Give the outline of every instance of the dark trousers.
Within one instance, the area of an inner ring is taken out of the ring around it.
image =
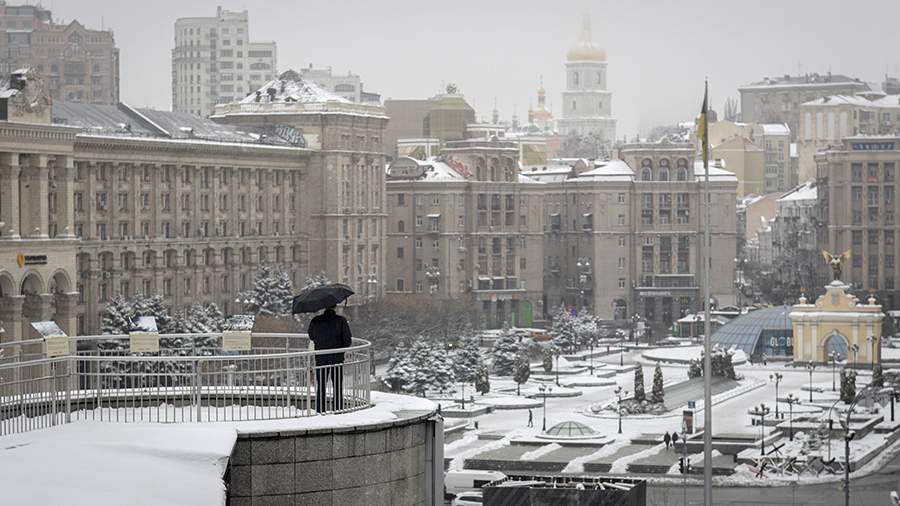
[[[335,364],[331,365],[316,366],[316,411],[320,413],[326,412],[326,392],[329,378],[333,388],[333,402],[331,407],[331,411],[337,411],[343,409],[343,398],[342,394],[343,376],[343,369],[342,364]]]

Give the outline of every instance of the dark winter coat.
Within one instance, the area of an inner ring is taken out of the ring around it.
[[[337,315],[333,309],[326,309],[324,313],[313,318],[308,327],[308,333],[315,346],[315,350],[326,350],[350,347],[352,336],[348,322],[343,316]],[[315,355],[315,365],[328,365],[344,363],[344,353]]]

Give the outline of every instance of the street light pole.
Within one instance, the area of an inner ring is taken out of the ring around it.
[[[787,402],[789,406],[789,440],[793,442],[793,422],[792,409],[794,404],[799,404],[800,402],[799,398],[794,396],[793,393],[789,393],[787,397]]]
[[[770,381],[773,381],[775,385],[775,416],[776,420],[779,419],[778,394],[779,384],[783,377],[782,373],[776,373],[770,375]]]
[[[810,380],[809,381],[809,402],[812,403],[813,401],[812,393],[813,385],[813,372],[815,368],[815,365],[811,363],[808,363],[807,366],[808,371]]]
[[[829,358],[832,364],[832,392],[836,391],[836,382],[835,378],[836,372],[836,362],[838,355],[835,351],[829,352]]]
[[[622,435],[622,414],[621,403],[623,391],[622,387],[618,386],[614,392],[617,397],[618,427],[618,433]]]
[[[552,390],[552,386],[541,385],[537,388],[541,394],[543,401],[542,432],[546,432],[546,402],[547,396]]]
[[[858,358],[859,346],[856,342],[851,346],[850,350],[854,353],[854,365],[858,365]]]
[[[875,351],[874,353],[875,346],[879,338],[873,335],[867,336],[867,341],[870,345],[870,360],[871,366],[874,370],[875,360]]]
[[[764,417],[771,411],[763,402],[760,405],[754,408],[753,414],[760,417],[761,435],[761,456],[765,456],[765,426]]]

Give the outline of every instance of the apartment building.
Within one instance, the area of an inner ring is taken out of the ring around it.
[[[543,281],[543,234],[541,212],[543,184],[519,175],[518,147],[512,142],[479,139],[448,142],[441,155],[424,161],[402,156],[389,165],[386,187],[388,208],[387,255],[387,292],[395,295],[428,296],[443,298],[470,298],[478,304],[484,324],[489,327],[498,327],[505,323],[529,326],[544,316]]]
[[[275,77],[277,65],[277,50],[275,42],[250,40],[248,11],[233,12],[218,7],[215,17],[189,17],[177,19],[174,26],[174,47],[172,51],[172,83],[173,111],[189,113],[204,117],[211,115],[216,104],[238,101]]]
[[[33,68],[46,78],[46,89],[52,99],[100,104],[116,104],[119,99],[119,53],[112,30],[91,30],[75,20],[67,24],[54,23],[51,11],[36,5],[7,5],[4,1],[0,6],[0,75],[7,75],[20,68]]]

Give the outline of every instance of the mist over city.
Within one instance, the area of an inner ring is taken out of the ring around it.
[[[0,503],[15,505],[527,505],[536,504],[731,505],[757,504],[900,505],[900,419],[900,290],[897,179],[900,151],[899,3],[662,1],[330,2],[0,0],[0,363]]]

